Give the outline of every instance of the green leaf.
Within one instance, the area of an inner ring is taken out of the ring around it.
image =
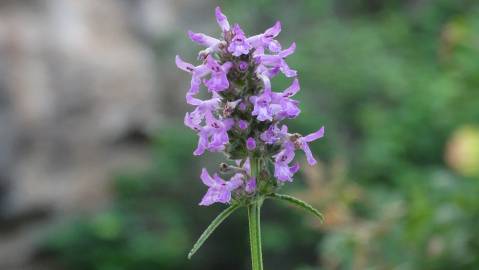
[[[273,193],[268,196],[268,197],[285,201],[303,209],[309,212],[318,217],[321,221],[322,222],[324,221],[324,217],[319,211],[309,204],[297,198],[287,195]]]
[[[191,258],[198,250],[213,232],[221,223],[237,209],[242,205],[237,204],[233,204],[221,212],[210,224],[202,234],[193,246],[191,250],[188,254],[188,259],[192,259]]]

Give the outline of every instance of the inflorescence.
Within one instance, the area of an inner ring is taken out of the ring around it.
[[[317,162],[307,144],[324,136],[324,126],[315,132],[305,136],[295,133],[289,133],[286,125],[281,123],[282,120],[296,118],[300,113],[299,102],[292,98],[300,89],[297,73],[287,65],[285,58],[294,53],[296,46],[294,42],[285,50],[276,39],[282,29],[279,21],[261,34],[247,37],[238,24],[230,25],[226,17],[217,6],[215,15],[222,32],[222,39],[217,39],[201,33],[187,32],[191,40],[206,48],[197,55],[202,64],[195,66],[184,61],[176,55],[176,66],[192,75],[190,88],[186,95],[187,103],[196,107],[192,112],[186,113],[183,123],[198,134],[199,140],[194,155],[202,155],[205,151],[216,152],[224,152],[230,160],[231,164],[221,163],[219,169],[219,174],[231,176],[227,182],[217,173],[210,175],[206,169],[202,169],[201,180],[209,189],[199,204],[207,206],[216,202],[229,204],[232,200],[248,203],[259,195],[267,195],[273,193],[286,182],[291,182],[295,173],[299,170],[299,163],[292,163],[295,156],[295,151],[300,149],[305,153],[308,163],[313,166]],[[281,73],[292,80],[292,84],[281,92],[273,91],[270,80]],[[197,97],[203,84],[211,95],[209,99],[202,100]]]

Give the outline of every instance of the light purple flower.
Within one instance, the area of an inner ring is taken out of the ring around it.
[[[243,72],[244,72],[248,69],[249,65],[248,62],[244,61],[240,61],[238,65],[238,69]]]
[[[208,48],[209,47],[213,48],[214,47],[218,46],[220,42],[221,41],[217,39],[209,36],[202,33],[197,33],[190,31],[188,31],[188,35],[192,41],[193,41],[198,44]]]
[[[278,20],[272,27],[268,29],[262,34],[257,35],[250,37],[247,39],[248,43],[252,45],[254,48],[263,50],[262,49],[265,47],[269,47],[270,43],[274,42],[274,38],[280,34],[281,30],[281,24]],[[273,49],[277,47],[276,41],[274,45],[272,45]]]
[[[293,175],[299,170],[299,164],[297,163],[290,167],[289,164],[294,158],[295,155],[294,150],[294,145],[290,142],[286,142],[284,145],[284,149],[275,156],[274,173],[275,177],[281,182],[287,181],[291,183]]]
[[[230,25],[227,18],[222,12],[220,8],[221,7],[216,7],[215,12],[216,19],[222,31],[225,32],[230,30]]]
[[[197,94],[199,92],[201,83],[201,78],[209,74],[210,70],[207,66],[203,64],[195,67],[191,64],[184,61],[177,55],[175,59],[175,62],[178,68],[192,74],[192,76],[190,88],[187,93],[187,96],[193,96]]]
[[[307,158],[307,162],[311,165],[315,165],[317,162],[313,156],[308,144],[308,143],[316,140],[323,137],[324,135],[324,127],[321,127],[319,130],[306,136],[302,137],[300,137],[294,142],[296,146],[303,150]]]
[[[198,59],[203,60],[209,55],[215,52],[219,52],[220,50],[221,45],[225,46],[226,42],[225,41],[221,41],[217,39],[202,33],[197,33],[190,31],[188,31],[188,35],[192,41],[202,46],[203,46],[207,48],[203,50],[198,53]]]
[[[268,76],[269,71],[265,71],[265,72],[257,74],[260,79],[263,83],[264,92],[266,93],[270,93],[271,91],[271,85],[270,78],[272,78]]]
[[[226,165],[228,169],[222,172],[234,172],[229,181],[225,181],[216,174],[211,177],[206,169],[202,169],[201,180],[209,187],[200,204],[210,205],[216,202],[231,203],[233,191],[236,196],[246,196],[246,202],[257,192],[264,192],[257,188],[265,186],[264,190],[275,191],[279,186],[268,179],[256,179],[251,173],[250,161],[248,155],[253,151],[265,158],[274,159],[274,176],[279,183],[291,182],[295,173],[299,170],[299,164],[293,162],[296,150],[301,149],[305,153],[308,163],[312,165],[316,163],[308,144],[324,136],[324,128],[306,136],[288,133],[288,126],[281,124],[282,120],[296,118],[300,113],[299,102],[292,98],[300,89],[297,72],[289,67],[285,59],[295,51],[296,46],[294,42],[285,50],[276,39],[281,31],[281,22],[277,22],[261,34],[247,37],[238,24],[231,25],[218,6],[215,11],[215,15],[222,32],[222,37],[218,39],[205,34],[189,31],[188,36],[194,42],[207,48],[199,52],[200,65],[196,66],[183,61],[178,55],[175,62],[178,68],[191,74],[190,88],[186,95],[186,102],[195,107],[193,111],[186,113],[183,123],[198,134],[198,145],[193,154],[200,155],[206,151],[215,152],[224,151],[228,156],[236,158],[237,167]],[[281,92],[272,91],[272,79],[280,74],[294,78],[290,86]],[[198,99],[202,83],[213,97],[203,99]],[[263,163],[258,163],[255,173],[269,171],[269,166]],[[238,151],[237,146],[245,145],[247,151]]]
[[[280,43],[276,40],[272,40],[268,45],[268,49],[272,52],[276,53],[281,51],[282,49],[282,47]]]
[[[214,94],[212,98],[207,100],[202,100],[195,98],[191,96],[187,96],[187,103],[193,105],[197,106],[195,110],[190,113],[186,113],[184,120],[185,125],[196,131],[200,131],[202,127],[200,125],[205,117],[206,113],[211,113],[219,108],[219,105],[221,101],[220,97],[216,93],[212,93]]]
[[[239,57],[239,56],[244,54],[248,54],[251,49],[251,47],[247,41],[245,36],[243,32],[238,24],[234,24],[233,31],[234,35],[229,46],[228,47],[228,51],[234,55],[235,56]]]
[[[207,75],[211,74],[210,79],[206,80],[205,83],[209,91],[214,91],[218,92],[226,90],[229,86],[229,82],[227,78],[227,74],[232,66],[232,62],[226,62],[221,65],[209,54],[206,58],[206,63],[195,67],[191,64],[184,62],[177,54],[175,62],[178,68],[192,74],[191,87],[187,94],[187,98],[198,94],[201,83],[201,79]]]
[[[201,131],[202,127],[201,125],[200,125],[203,119],[203,115],[198,111],[196,110],[190,113],[187,112],[184,118],[184,124],[188,127],[198,132]]]
[[[300,87],[299,82],[297,78],[296,78],[288,88],[284,90],[281,94],[282,97],[288,98],[294,96],[298,91],[299,93]]]
[[[282,126],[280,130],[276,124],[275,125],[271,125],[265,132],[261,133],[260,138],[267,144],[273,144],[278,142],[285,138],[288,133],[288,127],[285,125]]]
[[[247,109],[247,105],[243,102],[240,102],[238,106],[238,107],[241,111],[245,111]]]
[[[272,100],[272,97],[270,92],[265,91],[259,97],[253,96],[249,100],[254,104],[254,108],[252,112],[252,115],[257,116],[258,121],[265,121],[267,120],[272,121],[273,117],[272,110],[271,112],[270,104]]]
[[[253,137],[249,137],[246,141],[246,148],[250,151],[254,150],[256,147],[256,142],[254,138]]]
[[[207,67],[211,70],[211,78],[204,83],[208,88],[208,90],[218,92],[226,90],[229,86],[229,82],[227,76],[227,74],[232,65],[231,62],[227,62],[221,65],[209,54],[206,59],[206,63]]]
[[[253,177],[247,181],[245,187],[245,191],[248,193],[252,193],[256,191],[256,179]]]
[[[279,55],[280,57],[285,58],[294,53],[296,48],[296,44],[294,41],[288,48],[280,52]]]
[[[248,128],[248,122],[244,120],[239,120],[238,123],[238,127],[242,130],[244,130]]]
[[[221,102],[221,98],[215,93],[213,93],[213,97],[211,99],[203,100],[198,99],[191,96],[186,96],[186,100],[188,104],[195,105],[196,109],[190,113],[186,113],[184,122],[186,126],[192,129],[197,131],[201,130],[201,123],[205,117],[206,113],[210,114],[214,111],[218,109]]]
[[[265,121],[267,120],[272,121],[273,119],[278,120],[282,120],[286,118],[294,118],[298,116],[300,112],[299,106],[299,102],[290,98],[292,96],[299,91],[299,83],[296,78],[291,85],[291,86],[284,90],[282,93],[272,92],[265,90],[261,96],[257,97],[253,96],[250,100],[254,105],[254,109],[251,115],[255,115],[259,121]]]
[[[218,152],[224,150],[225,146],[229,141],[229,138],[227,132],[232,126],[234,124],[234,120],[230,118],[221,120],[216,119],[210,111],[206,111],[205,114],[206,125],[198,132],[199,138],[198,145],[196,149],[193,153],[195,155],[202,155],[206,149],[212,152]]]
[[[286,89],[280,93],[273,93],[273,99],[272,103],[275,104],[271,106],[276,120],[281,120],[287,118],[294,118],[298,116],[301,112],[298,106],[299,102],[290,98],[292,96],[296,94],[300,90],[299,82],[296,78],[291,85],[291,86]]]
[[[208,190],[202,199],[199,205],[208,206],[212,204],[217,202],[222,203],[229,203],[231,200],[231,192],[233,191],[242,185],[242,181],[236,178],[232,178],[230,181],[226,181],[221,178],[215,173],[212,178],[206,169],[203,169],[201,175],[201,179],[204,184],[208,186]]]
[[[290,47],[276,55],[260,54],[256,54],[255,57],[256,61],[262,65],[263,65],[267,67],[275,69],[279,69],[286,77],[295,77],[297,74],[297,72],[289,67],[284,59],[295,51],[296,45],[294,42]]]
[[[187,96],[186,100],[188,104],[192,105],[197,106],[197,110],[198,109],[204,113],[204,112],[209,111],[214,111],[218,109],[221,102],[221,98],[217,93],[213,93],[213,97],[211,99],[203,100],[198,99],[193,97],[194,96]]]

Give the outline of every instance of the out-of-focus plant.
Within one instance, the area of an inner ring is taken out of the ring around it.
[[[479,127],[467,126],[456,131],[453,135],[448,144],[446,156],[447,161],[449,165],[457,171],[465,176],[479,176]]]

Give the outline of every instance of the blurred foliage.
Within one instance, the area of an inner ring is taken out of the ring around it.
[[[251,34],[267,27],[279,18],[283,23],[283,32],[280,39],[285,45],[294,40],[298,43],[297,53],[289,59],[290,66],[299,70],[303,90],[298,97],[302,104],[303,114],[292,125],[295,130],[307,133],[324,123],[327,136],[323,141],[313,144],[314,151],[323,161],[319,167],[306,169],[287,192],[295,193],[324,211],[327,223],[321,225],[293,210],[274,202],[267,202],[263,224],[266,268],[274,269],[479,269],[479,174],[479,2],[473,0],[401,1],[358,0],[352,1],[298,1],[293,5],[290,1],[262,0],[257,2],[229,1],[221,4],[231,21],[241,22],[246,32]],[[220,227],[191,261],[186,261],[186,253],[195,239],[222,207],[200,208],[196,205],[205,189],[197,178],[202,165],[214,169],[214,159],[192,158],[196,136],[182,127],[163,127],[152,143],[153,163],[149,171],[121,173],[115,180],[117,196],[111,209],[92,217],[85,217],[57,230],[47,242],[46,247],[69,269],[247,269],[249,264],[245,213],[236,214]],[[288,83],[284,80],[276,80],[275,84],[279,90]],[[159,58],[170,57],[163,52]],[[187,42],[182,35],[181,42]]]

